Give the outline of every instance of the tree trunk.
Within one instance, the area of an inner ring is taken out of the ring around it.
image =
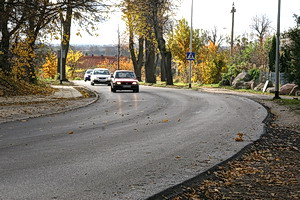
[[[139,75],[138,74],[138,67],[137,60],[135,52],[134,43],[134,37],[133,33],[132,28],[129,28],[129,48],[131,56],[132,63],[133,63],[135,73],[138,79],[140,79]]]
[[[66,19],[64,20],[62,15],[61,18],[63,25],[63,40],[61,41],[62,49],[63,49],[62,56],[63,54],[62,63],[62,75],[61,73],[62,79],[63,81],[67,81],[66,74],[66,65],[67,57],[69,49],[70,38],[71,34],[71,26],[73,10],[71,5],[72,1],[70,0],[68,0],[67,7],[66,15]]]
[[[166,76],[164,62],[162,61],[162,57],[160,60],[161,75],[161,81],[166,81]]]
[[[166,75],[166,84],[169,85],[173,85],[173,81],[171,69],[171,61],[169,60],[171,57],[171,52],[167,51],[165,42],[166,43],[163,37],[163,25],[160,21],[159,23],[158,14],[159,16],[158,10],[159,8],[158,7],[160,4],[155,1],[153,3],[153,9],[154,7],[153,14],[153,26],[156,40],[158,44],[158,48],[161,54],[162,60],[162,65],[164,66]]]
[[[141,81],[142,72],[141,74],[141,72],[144,60],[144,42],[145,44],[144,40],[145,41],[144,37],[140,37],[139,40],[139,47],[138,58],[137,63],[138,73],[137,71],[138,80]]]
[[[7,75],[9,75],[11,72],[11,65],[9,61],[9,50],[10,38],[10,34],[8,28],[8,14],[2,14],[5,13],[4,2],[1,1],[0,9],[0,13],[2,13],[0,21],[0,30],[2,34],[2,37],[0,43],[0,52],[1,50],[0,57],[0,69]]]
[[[130,29],[129,44],[129,46],[131,57],[133,64],[135,73],[139,81],[141,81],[141,71],[143,63],[144,51],[144,38],[142,37],[139,38],[139,45],[138,60],[136,57],[133,38],[133,33]]]
[[[145,45],[146,49],[146,58],[145,67],[146,83],[156,83],[155,70],[155,47],[152,41],[146,39]]]

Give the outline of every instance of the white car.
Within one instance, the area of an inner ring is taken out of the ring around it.
[[[98,84],[105,84],[110,85],[111,80],[110,76],[111,77],[109,70],[104,68],[96,68],[92,71],[91,76],[91,85]]]

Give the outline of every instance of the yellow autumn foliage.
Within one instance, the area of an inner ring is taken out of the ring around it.
[[[71,49],[70,49],[68,53],[66,65],[67,78],[73,80],[75,77],[75,73],[78,68],[79,62],[80,64],[80,59],[83,55],[84,54],[80,51],[75,51]]]
[[[57,73],[57,64],[58,66],[57,55],[53,52],[51,52],[47,54],[45,62],[42,66],[42,74],[41,74],[43,78],[47,78],[54,79]]]
[[[11,51],[12,54],[15,55],[11,60],[12,66],[12,74],[11,72],[12,77],[13,77],[18,80],[24,80],[30,76],[34,78],[35,74],[32,73],[32,71],[29,75],[28,72],[33,60],[36,56],[35,52],[31,49],[29,43],[30,43],[29,38],[20,41],[14,44]]]
[[[198,81],[204,84],[211,84],[218,83],[221,79],[221,75],[226,69],[226,64],[228,60],[228,56],[226,52],[224,51],[219,50],[219,47],[214,44],[210,41],[209,40],[209,44],[207,46],[203,46],[200,50],[198,54],[201,61],[201,63],[197,64],[194,66],[193,81]]]

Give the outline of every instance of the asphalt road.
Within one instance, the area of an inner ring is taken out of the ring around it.
[[[88,82],[77,82],[91,88],[99,93],[100,99],[95,103],[87,107],[64,113],[29,120],[6,123],[0,125],[0,199],[6,200],[27,199],[63,199],[67,200],[116,199],[144,199],[169,187],[191,178],[233,155],[246,145],[259,138],[263,131],[263,122],[268,112],[260,105],[246,98],[227,95],[216,95],[187,90],[146,87],[140,87],[140,93],[123,92],[119,93],[111,93],[109,87],[102,85],[90,86]],[[234,139],[239,132],[245,134],[245,142],[236,142]]]

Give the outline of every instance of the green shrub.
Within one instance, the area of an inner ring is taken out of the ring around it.
[[[253,68],[249,70],[248,73],[249,74],[250,74],[253,80],[257,80],[259,78],[260,74],[260,70],[256,68]]]

